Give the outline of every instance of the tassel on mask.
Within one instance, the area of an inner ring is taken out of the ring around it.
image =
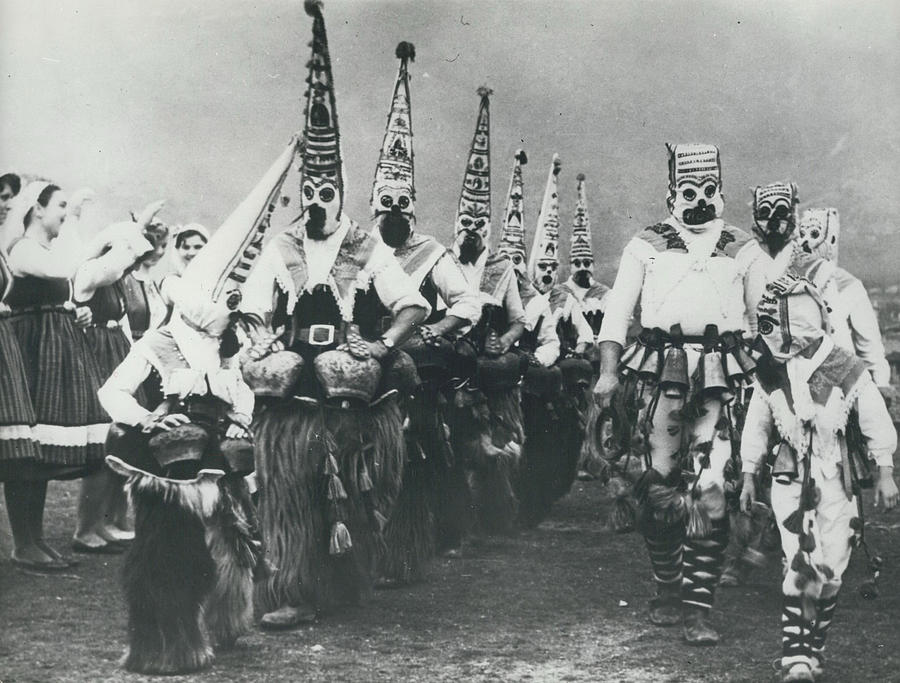
[[[339,556],[349,551],[352,547],[352,542],[349,531],[343,522],[338,521],[332,527],[329,549],[331,555]]]
[[[700,495],[699,491],[695,489],[691,494],[688,500],[687,506],[688,510],[688,517],[686,533],[688,538],[695,539],[700,539],[707,538],[711,532],[711,521],[708,512],[700,499]]]
[[[634,529],[636,518],[636,510],[633,502],[627,495],[615,498],[613,509],[610,520],[610,524],[614,531],[618,533],[627,533]]]
[[[333,474],[328,476],[328,490],[327,495],[329,500],[335,502],[347,499],[347,493],[340,479],[336,474]]]

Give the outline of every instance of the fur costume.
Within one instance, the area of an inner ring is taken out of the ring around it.
[[[117,425],[110,435],[107,460],[114,471],[128,477],[127,487],[135,507],[135,541],[128,553],[123,576],[129,612],[129,647],[122,664],[131,672],[172,674],[193,672],[212,663],[213,647],[228,648],[252,626],[252,586],[255,573],[265,567],[246,476],[253,472],[253,446],[248,430],[254,405],[254,394],[226,359],[238,351],[236,326],[247,319],[238,311],[245,277],[256,256],[272,210],[271,198],[278,190],[294,157],[297,142],[293,140],[259,184],[210,239],[209,248],[191,262],[180,279],[172,319],[165,327],[144,334],[97,395]],[[133,397],[153,370],[160,376],[165,400],[151,413]],[[175,415],[188,418],[188,424],[167,422]]]
[[[268,555],[279,571],[258,587],[264,628],[289,628],[345,602],[355,602],[370,593],[385,527],[400,488],[406,455],[397,396],[411,392],[418,381],[408,355],[388,349],[387,342],[402,342],[418,312],[431,310],[385,244],[359,227],[344,211],[344,185],[333,73],[321,2],[308,1],[305,6],[313,21],[298,197],[282,194],[281,203],[301,209],[293,226],[269,241],[247,283],[249,306],[264,322],[265,332],[258,330],[244,373],[259,398],[253,424],[260,486],[259,516]],[[413,199],[402,187],[377,190],[380,197]],[[387,331],[379,328],[385,312],[395,321]],[[381,338],[381,361],[371,354]],[[284,348],[272,354],[273,339]],[[397,148],[398,160],[410,150]]]
[[[482,317],[457,344],[466,354],[476,358],[476,369],[472,380],[455,398],[451,430],[454,452],[466,455],[468,477],[478,528],[487,533],[512,533],[518,504],[514,489],[524,436],[518,386],[521,375],[520,359],[517,352],[501,349],[500,339],[513,325],[524,324],[525,314],[513,265],[506,257],[488,251],[491,229],[489,134],[489,88],[479,88],[478,93],[481,98],[476,127],[468,160],[457,215],[454,249],[470,287],[478,291],[482,307]]]

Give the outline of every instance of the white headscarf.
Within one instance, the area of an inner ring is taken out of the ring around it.
[[[44,181],[33,181],[24,187],[14,200],[6,221],[4,225],[4,233],[2,237],[2,247],[5,252],[10,245],[24,234],[25,228],[25,218],[29,210],[36,206],[40,195],[51,183]]]

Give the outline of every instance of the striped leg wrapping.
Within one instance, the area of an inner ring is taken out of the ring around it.
[[[813,624],[804,618],[800,596],[783,596],[782,627],[782,669],[786,670],[797,664],[810,664],[811,646]]]
[[[708,537],[700,539],[686,539],[684,546],[684,576],[682,584],[682,598],[684,603],[708,609],[712,607],[716,588],[721,574],[728,541],[728,517],[711,521],[711,532]]]
[[[682,581],[682,574],[684,531],[683,527],[672,527],[669,534],[653,537],[645,535],[645,542],[649,552],[654,578],[659,587],[678,587]]]
[[[837,602],[837,594],[826,598],[821,598],[817,603],[817,618],[812,628],[811,647],[812,654],[818,659],[820,663],[824,663],[824,655],[823,655],[827,633],[831,625]]]

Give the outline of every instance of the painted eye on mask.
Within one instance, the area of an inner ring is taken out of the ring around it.
[[[683,196],[685,200],[689,201],[693,201],[696,197],[696,190],[688,188],[683,191]]]
[[[409,207],[410,201],[409,197],[402,196],[398,199],[397,203],[401,209],[405,209]]]
[[[770,215],[770,210],[768,206],[758,207],[757,213],[757,217],[761,219],[767,219]]]
[[[517,254],[512,257],[512,262],[516,265],[520,265],[524,262],[520,254]]]
[[[762,318],[758,320],[758,330],[761,335],[767,336],[771,334],[774,330],[774,325],[772,321],[766,318]]]
[[[475,221],[475,226],[478,230],[482,228],[486,225],[486,221],[483,219],[479,219]]]
[[[381,197],[380,202],[382,206],[386,208],[390,208],[393,204],[393,198],[389,195],[385,195]]]
[[[471,226],[473,222],[470,218],[466,217],[460,219],[460,224],[465,228],[467,228]]]
[[[319,192],[319,197],[323,202],[328,203],[332,201],[335,197],[335,192],[333,188],[329,187],[323,187]]]
[[[707,198],[712,198],[715,194],[717,190],[717,186],[714,184],[707,184],[704,189],[704,193]]]
[[[304,186],[303,191],[304,197],[308,200],[312,200],[315,195],[315,191],[311,186],[307,185],[308,186]]]

